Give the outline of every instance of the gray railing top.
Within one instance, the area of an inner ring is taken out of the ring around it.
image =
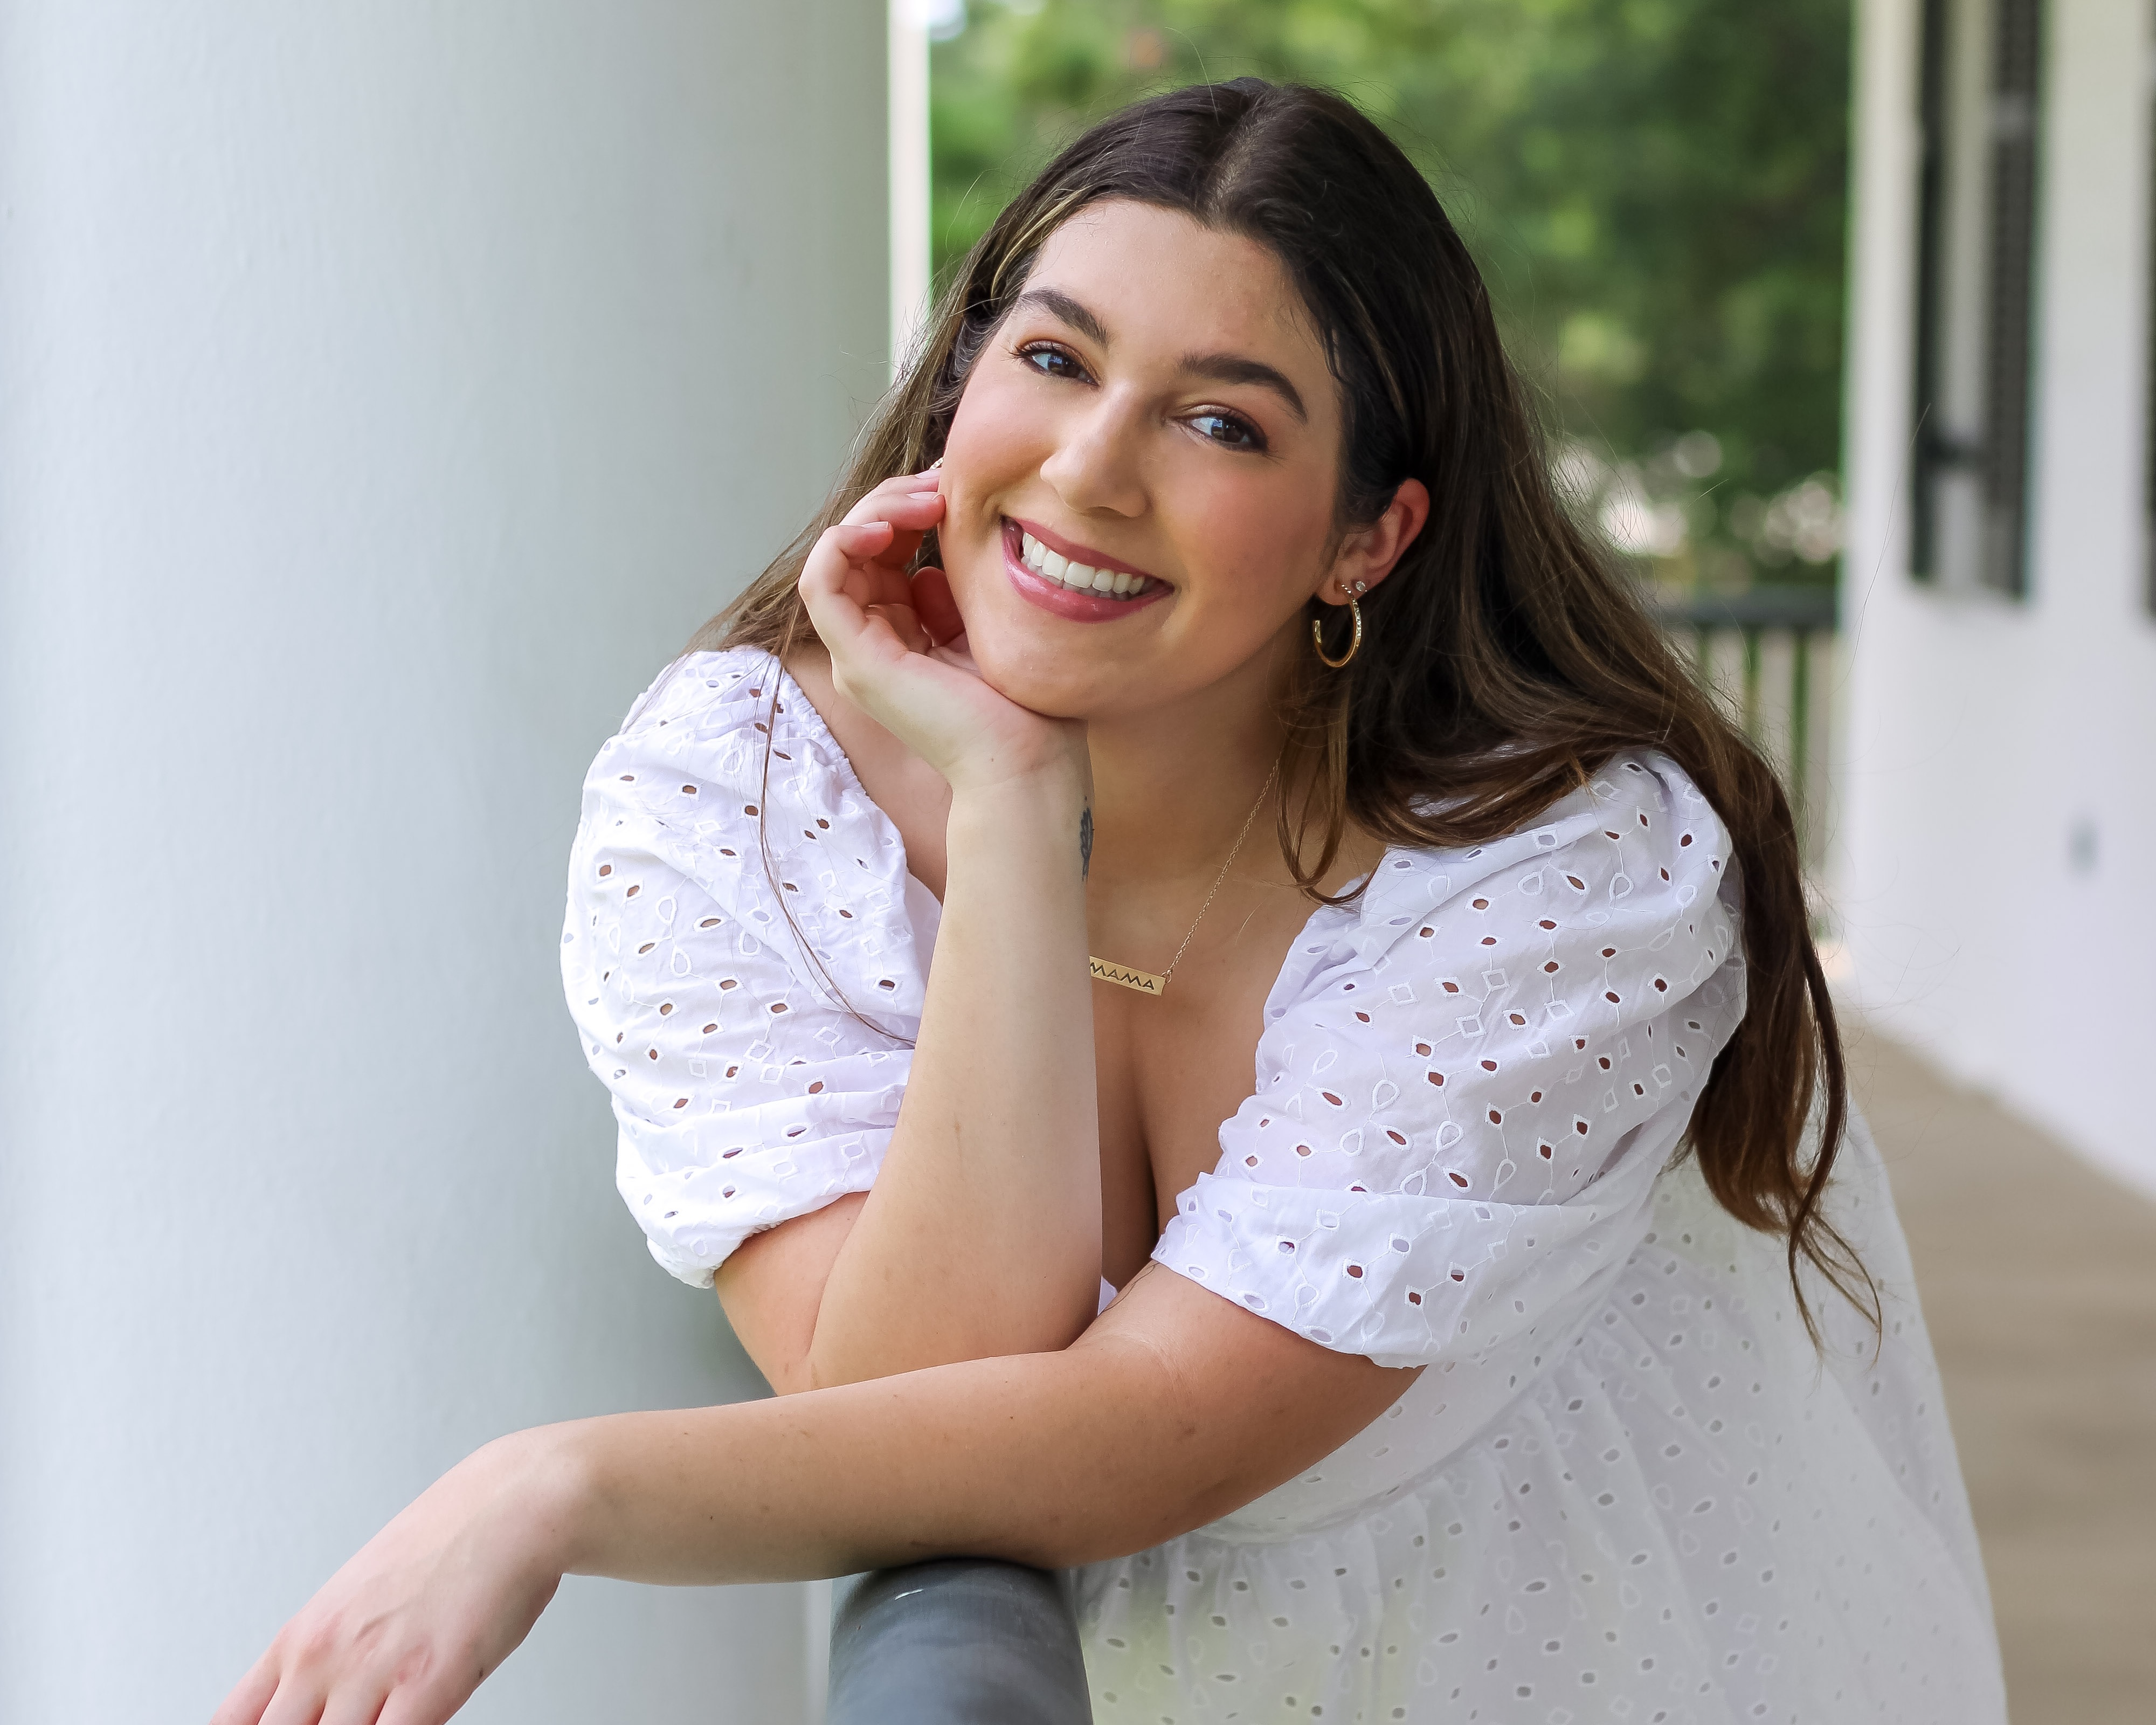
[[[845,1600],[832,1632],[826,1725],[1091,1725],[1092,1715],[1072,1607],[1061,1577],[1006,1563],[954,1558],[877,1572],[861,1579]]]

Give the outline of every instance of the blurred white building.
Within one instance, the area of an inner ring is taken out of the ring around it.
[[[1889,1027],[2118,1173],[2156,1190],[2156,1111],[2148,1086],[2156,1034],[2156,588],[2151,582],[2151,17],[2146,0],[1860,0],[1847,448],[1849,517],[1843,608],[1851,667],[1837,763],[1841,809],[1835,883],[1851,987]]]
[[[0,0],[0,1718],[15,1725],[199,1722],[316,1584],[441,1470],[501,1431],[564,1416],[724,1400],[761,1389],[712,1301],[659,1273],[612,1189],[613,1122],[565,1014],[557,967],[567,856],[585,765],[649,676],[808,518],[887,373],[891,282],[884,0]],[[465,1716],[475,1722],[800,1721],[814,1708],[810,1596],[800,1587],[680,1591],[575,1580]]]

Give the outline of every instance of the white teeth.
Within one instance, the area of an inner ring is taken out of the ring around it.
[[[1106,596],[1131,596],[1143,591],[1149,584],[1147,578],[1123,572],[1099,569],[1065,557],[1041,544],[1034,536],[1021,530],[1022,557],[1029,569],[1071,590]]]

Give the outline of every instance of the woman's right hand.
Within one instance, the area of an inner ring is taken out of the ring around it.
[[[442,1725],[526,1636],[559,1585],[583,1507],[580,1478],[558,1426],[518,1433],[484,1447],[436,1481],[343,1566],[284,1628],[219,1708],[211,1725]]]
[[[1045,716],[1014,701],[985,680],[970,657],[942,571],[926,567],[907,582],[906,566],[945,508],[933,472],[887,481],[820,538],[806,560],[798,588],[827,652],[834,694],[888,734],[866,738],[878,759],[891,737],[944,778],[942,905],[903,1104],[873,1189],[861,1202],[782,1224],[722,1276],[721,1293],[773,1383],[803,1389],[856,1382],[965,1359],[1062,1348],[1083,1331],[1096,1311],[1101,1260],[1101,1180],[1084,876],[1090,854],[1090,764],[1084,722]]]
[[[937,470],[887,480],[861,499],[841,523],[824,531],[805,561],[798,588],[819,638],[829,654],[838,692],[896,735],[958,790],[1068,768],[1086,778],[1084,729],[1079,721],[1046,717],[1013,701],[984,681],[968,650],[963,624],[942,569],[930,566],[908,578],[906,566],[944,512]]]

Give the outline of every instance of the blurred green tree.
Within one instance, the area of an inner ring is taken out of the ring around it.
[[[1612,541],[1672,583],[1830,578],[1840,524],[1832,480],[1839,453],[1850,0],[976,0],[966,28],[932,49],[932,123],[936,259],[940,272],[963,254],[1023,182],[1086,124],[1140,95],[1184,83],[1251,74],[1337,88],[1386,128],[1424,171],[1486,273],[1513,357],[1543,399],[1568,488]]]

